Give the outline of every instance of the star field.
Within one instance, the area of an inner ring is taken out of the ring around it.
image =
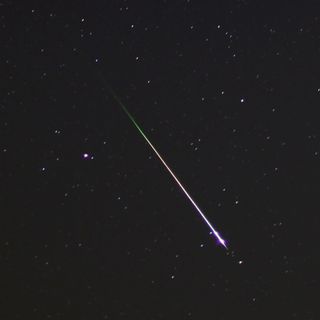
[[[320,41],[320,6],[316,1],[300,4],[285,1],[274,5],[266,1],[144,1],[122,0],[88,2],[62,1],[19,4],[9,1],[0,2],[1,75],[0,116],[0,178],[1,184],[0,211],[1,319],[220,319],[318,319],[317,296],[320,260],[318,247],[320,171],[320,136],[319,119],[320,87],[319,69]],[[218,244],[192,206],[108,90],[108,85],[112,88],[213,225],[227,242],[228,250]]]

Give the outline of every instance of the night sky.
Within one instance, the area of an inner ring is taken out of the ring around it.
[[[319,274],[320,146],[320,5],[317,1],[301,2],[283,1],[273,5],[268,1],[197,1],[193,0],[153,1],[77,1],[71,0],[18,4],[8,1],[0,2],[0,262],[0,320],[19,319],[135,319],[139,320],[182,319],[281,319],[316,320],[319,307]],[[110,85],[213,225],[227,242],[228,250],[218,244],[205,223],[108,89]]]

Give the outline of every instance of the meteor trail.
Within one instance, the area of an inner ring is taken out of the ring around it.
[[[193,199],[173,172],[161,156],[154,146],[147,137],[143,131],[139,126],[133,117],[115,93],[110,86],[107,86],[109,90],[113,97],[121,107],[131,121],[146,141],[152,149],[162,163],[174,179],[178,185],[190,201],[191,203],[197,211],[198,213],[206,223],[208,225],[212,232],[219,242],[221,244],[227,249],[228,249],[225,241],[219,234],[211,224],[204,214]]]

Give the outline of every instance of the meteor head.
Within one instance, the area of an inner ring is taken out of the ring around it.
[[[224,249],[228,249],[226,244],[225,239],[224,241],[221,237],[219,240],[220,244],[221,244],[226,248]]]
[[[215,234],[214,235],[216,238],[218,242],[218,244],[220,244],[224,246],[226,250],[227,249],[228,251],[228,248],[226,244],[226,241],[220,236],[218,232],[214,230],[212,226],[210,224],[210,226],[212,230],[213,231],[209,233],[211,234]]]

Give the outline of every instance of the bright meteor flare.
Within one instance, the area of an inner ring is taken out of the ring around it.
[[[216,237],[220,244],[221,244],[227,249],[226,243],[225,241],[214,228],[208,220],[204,214],[178,179],[170,168],[166,163],[154,146],[147,137],[143,131],[139,126],[133,117],[117,96],[113,90],[108,86],[108,88],[114,98],[118,103],[140,133],[152,149],[162,163],[174,179],[178,185],[190,201],[199,214],[209,227],[214,235]]]

